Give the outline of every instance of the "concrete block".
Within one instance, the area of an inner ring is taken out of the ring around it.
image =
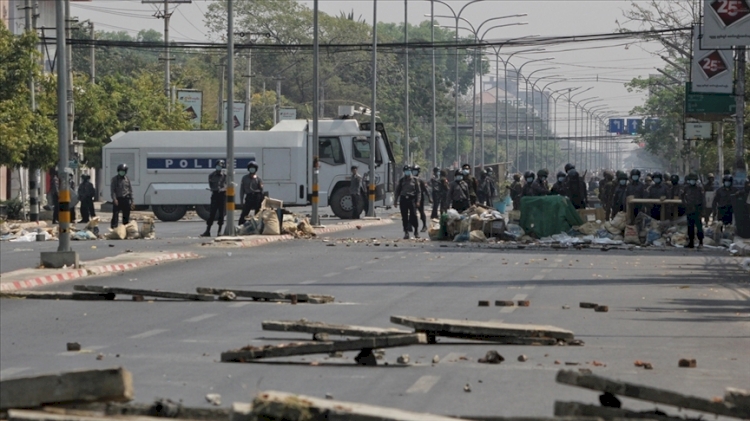
[[[63,252],[58,251],[54,252],[41,252],[41,265],[45,268],[57,268],[70,267],[79,268],[79,257],[77,252],[73,251],[67,251]]]

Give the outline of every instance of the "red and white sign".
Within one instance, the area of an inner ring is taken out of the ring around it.
[[[734,66],[734,59],[731,51],[727,50],[707,49],[701,49],[701,41],[699,37],[701,32],[700,28],[696,26],[693,31],[694,35],[693,42],[693,61],[691,67],[692,92],[709,93],[726,93],[731,94],[733,91],[733,83],[732,70]]]
[[[701,47],[705,49],[710,48],[725,48],[735,46],[750,45],[750,0],[704,0],[704,19],[703,36]]]

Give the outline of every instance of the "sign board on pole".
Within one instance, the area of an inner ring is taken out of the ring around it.
[[[749,0],[704,0],[704,17],[703,36],[701,43],[701,48],[728,48],[734,46],[745,46],[750,45],[750,4]]]
[[[244,127],[245,111],[245,102],[234,102],[233,107],[233,115],[234,129],[242,131]],[[223,123],[223,129],[226,129],[226,119]],[[226,109],[226,100],[223,104],[224,109]]]
[[[646,118],[645,123],[645,130],[650,132],[654,132],[658,130],[659,130],[661,124],[659,118]]]
[[[621,134],[624,133],[625,127],[625,120],[623,119],[610,119],[609,122],[609,133]]]
[[[279,113],[279,118],[281,121],[286,120],[294,120],[298,117],[296,117],[297,113],[295,108],[280,108]]]
[[[712,133],[712,123],[708,122],[690,122],[685,124],[685,129],[684,131],[685,139],[692,139],[707,140],[711,139]]]
[[[720,50],[709,48],[701,48],[700,35],[700,27],[696,25],[693,32],[693,57],[691,67],[691,79],[693,92],[712,93],[720,93],[731,94],[733,91],[733,79],[732,70],[734,67],[734,59],[731,50]]]
[[[736,113],[736,101],[733,95],[727,94],[714,94],[694,93],[691,88],[691,84],[687,82],[686,87],[685,116],[703,121],[718,121],[723,119]]]
[[[642,127],[643,120],[639,119],[627,119],[627,133],[634,135],[639,133]]]
[[[177,100],[184,105],[184,111],[188,114],[190,121],[196,129],[200,129],[201,125],[202,111],[202,97],[203,99],[202,91],[188,90],[177,90]]]

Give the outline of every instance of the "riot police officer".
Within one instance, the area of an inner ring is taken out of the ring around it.
[[[131,182],[127,176],[128,166],[124,163],[120,163],[117,168],[117,174],[111,179],[111,197],[113,201],[113,214],[111,222],[111,229],[117,229],[119,213],[122,212],[123,225],[127,225],[130,221],[130,213],[133,199]]]
[[[400,208],[404,233],[404,239],[410,239],[410,233],[413,229],[415,238],[419,238],[419,222],[416,213],[418,208],[422,193],[420,189],[420,184],[416,178],[412,176],[412,169],[408,164],[403,167],[403,176],[399,181],[395,193],[395,204]]]
[[[252,209],[255,215],[258,216],[263,199],[263,180],[257,175],[258,165],[255,161],[250,161],[247,166],[248,172],[241,180],[241,194],[244,196],[243,207],[239,220],[239,224],[242,225]]]
[[[224,160],[219,160],[215,167],[215,171],[211,172],[208,177],[209,190],[211,191],[210,213],[207,222],[206,230],[201,236],[206,237],[210,237],[210,230],[215,219],[218,223],[217,237],[221,235],[222,227],[224,219],[227,199],[226,194],[227,186],[226,175],[224,171],[226,165]]]

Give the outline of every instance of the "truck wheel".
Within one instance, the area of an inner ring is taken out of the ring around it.
[[[156,217],[160,220],[166,222],[172,222],[180,220],[186,214],[187,210],[187,206],[177,205],[152,205],[152,210]]]
[[[331,207],[333,212],[338,218],[343,219],[351,219],[351,214],[353,206],[351,196],[345,188],[340,188],[334,192],[331,198]]]
[[[206,205],[197,205],[195,208],[198,216],[205,221],[209,220],[210,214],[210,206]]]

